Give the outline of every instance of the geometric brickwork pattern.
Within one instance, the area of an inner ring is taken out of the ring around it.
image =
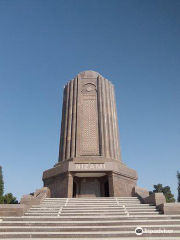
[[[97,96],[95,95],[82,95],[82,99],[81,106],[82,112],[81,110],[82,115],[81,124],[82,122],[81,129],[81,138],[80,155],[83,156],[95,156],[99,155],[99,140],[98,121],[98,117],[97,100]]]

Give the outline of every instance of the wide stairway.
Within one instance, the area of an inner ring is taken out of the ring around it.
[[[180,216],[175,215],[171,216],[161,214],[156,208],[157,207],[147,204],[141,204],[137,198],[133,197],[116,197],[111,198],[63,198],[46,198],[41,205],[35,205],[22,217],[4,217],[0,222],[0,239],[29,239],[27,238],[42,239],[44,238],[49,239],[101,239],[159,239],[157,240],[166,239],[176,239],[180,240]],[[134,232],[137,227],[141,227],[144,232],[142,235],[138,235]],[[148,233],[149,230],[154,231],[156,230],[156,233]]]

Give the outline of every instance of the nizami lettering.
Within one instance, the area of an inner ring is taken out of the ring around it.
[[[104,170],[105,168],[105,164],[76,164],[76,170]]]

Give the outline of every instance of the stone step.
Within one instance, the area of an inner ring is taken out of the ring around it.
[[[117,202],[113,203],[111,202],[107,202],[103,203],[99,202],[94,203],[94,202],[89,203],[83,202],[79,203],[81,202],[76,203],[74,202],[68,202],[65,204],[63,205],[74,205],[78,206],[83,205],[103,205],[101,206],[107,205],[111,206],[112,205],[118,205],[129,204],[127,205],[133,204],[131,205],[135,204],[139,204],[140,205],[141,203],[137,201],[130,202],[126,202],[127,201],[123,202]],[[57,204],[55,203],[49,203],[52,204]],[[42,203],[45,204],[47,203]]]
[[[102,205],[104,206],[98,205],[83,205],[79,206],[75,205],[62,205],[64,206],[60,205],[41,205],[41,207],[39,207],[39,209],[44,208],[44,209],[47,208],[55,208],[53,209],[57,208],[59,209],[59,208],[76,209],[111,209],[116,208],[114,209],[119,208],[147,208],[152,207],[156,208],[155,207],[154,205],[145,205],[143,206],[139,204],[129,205],[125,204],[127,205],[122,204],[124,205],[110,205],[112,206],[106,205]],[[33,205],[31,208],[37,208],[37,207]]]
[[[71,199],[67,199],[66,201],[58,200],[60,199],[53,200],[49,199],[49,200],[46,199],[42,201],[45,202],[63,202],[61,203],[68,202],[103,202],[101,203],[106,202],[128,202],[141,201],[137,198],[135,199],[112,199],[114,200],[107,199],[103,200],[99,199],[100,200],[96,199],[86,199],[88,200],[82,199],[75,199],[77,200]]]
[[[138,238],[140,237],[135,234],[135,231],[110,231],[104,232],[99,231],[89,232],[73,232],[67,231],[69,232],[49,232],[51,233],[45,232],[37,232],[39,233],[33,232],[20,232],[6,233],[8,232],[1,233],[1,239],[8,238],[22,238],[26,237],[33,238],[55,238],[53,237],[59,238],[57,237],[65,238],[69,237],[78,238],[83,238],[81,237],[90,238],[95,238],[100,237],[104,238],[109,237],[129,237]],[[171,236],[178,237],[180,236],[180,230],[174,230],[173,233],[166,234],[166,236],[171,237]],[[154,233],[153,236],[154,237],[162,236],[162,233]],[[150,234],[148,233],[143,233],[143,237],[149,237]]]
[[[55,208],[53,207],[59,207],[57,208],[61,207],[64,207],[66,205],[64,204],[65,205],[57,204],[43,204],[39,205],[32,205],[32,207],[37,207],[41,208],[45,207],[44,208],[51,207]]]
[[[93,209],[95,208],[106,209],[110,208],[108,209],[119,208],[124,208],[126,206],[126,208],[157,208],[153,205],[145,204],[141,205],[143,204],[135,204],[137,205],[133,204],[135,205],[123,205],[109,206],[85,206],[87,210],[87,208]],[[64,206],[64,208],[70,209],[74,209],[74,207],[68,206]],[[79,206],[78,205],[78,209],[84,208],[84,205],[83,207]],[[54,206],[49,206],[52,207]]]
[[[85,200],[85,201],[90,199],[95,200],[104,200],[119,199],[139,199],[136,197],[95,197],[87,198],[83,197],[85,198],[48,198],[44,199],[45,201],[48,200],[73,200],[75,201],[80,199]]]
[[[108,199],[101,201],[103,200],[99,200],[93,199],[95,200],[91,199],[85,200],[86,199],[82,199],[72,200],[74,199],[70,200],[69,199],[65,201],[57,200],[43,200],[43,202],[76,202],[74,203],[79,202],[88,202],[86,203],[93,202],[103,202],[101,203],[108,202],[113,202],[111,203],[116,202],[126,202],[124,201],[128,202],[141,201],[138,199],[120,199],[108,200]]]
[[[114,205],[123,203],[130,204],[143,204],[139,201],[123,201],[107,202],[92,202],[94,201],[88,202],[74,202],[68,201],[70,202],[66,202],[65,204],[69,204],[78,205],[84,204],[88,205],[89,204],[95,204],[99,205],[97,204],[108,205]],[[47,203],[51,204],[55,204],[59,205],[59,203],[57,202],[42,202],[42,204],[49,204]]]
[[[106,218],[107,218],[107,216],[103,215],[89,216],[49,216],[39,215],[41,216],[36,216],[26,215],[28,216],[24,216],[21,218],[14,218],[10,217],[5,219],[5,221],[18,221],[22,219],[24,222],[24,220],[31,221],[48,221],[46,220],[53,221],[62,221],[64,218],[64,221],[80,220],[83,221],[90,221],[98,219],[98,218],[102,220]],[[180,218],[176,217],[167,217],[169,216],[164,217],[164,215],[160,214],[152,214],[147,216],[145,215],[133,215],[129,214],[131,215],[120,215],[116,216],[112,215],[108,215],[108,218],[110,220],[121,220],[132,219],[136,219],[141,218],[145,220],[157,219],[180,219]]]
[[[63,201],[59,199],[53,199],[55,200],[49,199],[44,199],[43,202],[64,202],[62,203],[67,202],[103,202],[101,203],[106,202],[110,202],[125,201],[130,202],[137,201],[141,201],[137,198],[133,199],[108,199],[101,200],[103,199],[84,199],[78,198],[76,199],[71,199],[63,200]]]
[[[47,206],[37,205],[33,205],[31,209],[38,209],[36,210],[41,209],[59,209],[61,207],[68,209],[73,209],[71,210],[75,209],[67,206],[53,206],[51,205]],[[149,209],[156,209],[156,206],[152,205],[148,205],[142,204],[140,205],[129,206],[125,207],[127,208],[131,209],[129,208],[136,209],[134,208]],[[105,206],[99,208],[101,209],[123,209],[124,207],[123,208],[124,204],[123,206],[116,206],[107,207]],[[92,206],[88,207],[91,209],[94,209],[94,207]],[[83,209],[80,207],[78,207],[78,209]]]
[[[44,201],[41,203],[62,203],[60,204],[69,203],[110,203],[125,202],[129,202],[131,203],[136,202],[140,202],[141,204],[141,201],[137,199],[135,200],[122,200],[108,201],[92,201],[94,200],[88,201],[64,201],[66,202],[58,201]]]
[[[136,202],[142,202],[140,200],[136,199],[134,200],[122,200],[108,201],[92,201],[94,200],[88,201],[66,201],[66,203],[103,203],[101,204],[106,203],[110,203],[125,202],[131,203]],[[58,201],[51,201],[53,202],[60,202]],[[50,201],[46,201],[49,202],[50,202]]]
[[[44,202],[40,205],[74,205],[78,206],[83,205],[103,205],[101,206],[107,205],[111,206],[112,205],[120,205],[118,204],[122,205],[124,204],[131,205],[129,204],[135,205],[133,204],[138,204],[140,205],[141,203],[137,201],[132,202],[128,202],[124,201],[125,202],[113,202],[115,203],[109,202],[102,202],[104,203],[98,202],[93,203],[95,202],[86,203],[88,202],[68,202],[64,204],[63,204],[56,202]]]
[[[77,207],[84,206],[100,206],[98,207],[105,206],[124,206],[122,205],[126,206],[124,205],[128,206],[141,205],[140,203],[134,203],[130,204],[125,202],[123,203],[115,204],[111,204],[107,203],[109,204],[101,203],[103,204],[100,203],[96,204],[92,203],[88,204],[84,203],[78,204],[70,203],[64,205],[68,206],[73,206]],[[43,203],[42,205],[44,205]],[[53,205],[52,203],[51,205]]]
[[[25,220],[17,221],[5,221],[5,220],[0,223],[0,226],[29,226],[27,225],[34,226],[59,226],[115,226],[120,225],[127,226],[135,224],[136,226],[149,225],[168,225],[180,225],[180,219],[158,219],[160,220],[155,219],[147,220],[134,219],[130,219],[128,220],[106,220],[78,221],[80,220],[72,221],[47,221],[49,220],[43,221],[34,221],[30,220],[30,221]]]
[[[132,208],[134,207],[130,208],[132,207],[122,207],[112,208],[108,208],[92,209],[72,209],[65,207],[61,209],[63,210],[61,211],[69,211],[73,212],[76,211],[80,212],[78,211],[84,212],[89,211],[89,212],[93,211],[97,212],[96,211],[100,212],[98,211],[114,211],[112,212],[120,211],[124,211],[122,210],[127,209],[129,211],[158,211],[155,207],[151,208],[146,208],[148,207],[144,208],[138,207]]]
[[[94,216],[92,215],[97,216],[108,215],[108,216],[113,214],[114,216],[125,215],[129,214],[136,215],[136,214],[139,215],[141,214],[142,215],[160,214],[162,213],[158,212],[131,212],[127,211],[129,212],[124,211],[118,212],[102,212],[96,213],[98,212],[94,213],[90,212],[81,213],[75,212],[77,213],[70,213],[64,212],[60,211],[62,212],[37,212],[39,213],[33,212],[29,212],[24,215],[29,216],[44,216],[42,215],[47,216],[45,215],[50,216],[48,215],[54,216],[52,215],[57,216],[57,215],[62,216]]]
[[[69,199],[65,198],[67,199],[59,198],[46,198],[42,201],[61,201],[65,202],[70,200],[70,197]]]
[[[49,203],[42,203],[41,206],[53,205],[57,205],[66,206],[64,205],[71,206],[111,206],[126,205],[141,205],[141,203],[139,202],[135,202],[131,203],[127,202],[111,203],[92,203],[94,202],[88,203],[73,203],[69,202],[65,204]]]
[[[52,207],[44,208],[46,207],[40,208],[35,208],[34,210],[34,207],[29,210],[36,211],[46,211],[44,210],[51,211],[59,211],[61,208],[61,210],[74,212],[75,211],[107,211],[123,211],[125,209],[129,211],[134,211],[138,210],[143,211],[155,211],[157,210],[156,207],[152,206],[140,207],[137,206],[133,207],[122,206],[114,207],[101,207],[103,208],[98,207],[92,208],[94,207],[89,207],[73,208],[65,206],[66,207]]]
[[[70,212],[74,212],[78,211],[83,212],[89,211],[90,212],[96,211],[94,212],[107,211],[112,211],[112,212],[128,210],[129,211],[158,211],[158,209],[154,207],[152,208],[148,207],[144,208],[138,207],[124,207],[108,208],[70,208],[66,206],[65,207],[47,208],[30,208],[29,211],[36,212],[44,212],[49,211],[53,212],[61,210],[63,211]]]
[[[40,216],[38,217],[42,216],[46,217],[51,216],[68,218],[75,217],[82,217],[91,218],[91,216],[96,217],[103,217],[104,216],[108,217],[112,217],[111,213],[109,214],[94,214],[96,215],[90,214],[68,214],[70,215],[66,214],[55,214],[51,213],[49,214],[27,214],[24,216],[35,216],[33,217]],[[126,217],[132,216],[136,217],[136,215],[139,216],[139,213],[123,213],[119,214],[114,214],[114,218],[120,217],[124,217],[128,216]],[[141,213],[142,216],[148,217],[151,214]],[[160,215],[158,212],[157,215]]]
[[[85,205],[87,204],[76,205],[72,204],[60,205],[53,204],[49,205],[50,204],[46,205],[42,204],[41,207],[44,208],[54,207],[58,208],[62,207],[73,208],[92,208],[96,207],[96,208],[100,207],[98,208],[104,207],[108,208],[113,207],[127,207],[125,206],[130,207],[141,207],[141,204],[121,204],[117,205],[119,204],[113,205],[105,205],[89,204]],[[148,206],[147,204],[146,206]],[[151,206],[153,206],[152,204]],[[32,207],[34,207],[33,205]]]
[[[122,204],[78,204],[80,205],[72,204],[67,204],[63,205],[55,204],[41,204],[41,207],[45,207],[43,208],[50,207],[67,207],[71,208],[75,207],[76,208],[87,207],[91,208],[94,207],[100,207],[98,208],[104,207],[108,207],[106,208],[113,207],[121,207],[125,206],[130,207],[141,207],[142,205],[137,203],[131,204],[124,203]],[[148,206],[147,204],[146,206]],[[152,204],[151,206],[153,206]]]
[[[106,200],[101,201],[103,200],[95,200],[91,199],[93,200],[68,200],[64,201],[58,200],[43,200],[43,202],[51,202],[49,203],[54,202],[61,202],[59,203],[72,202],[76,203],[80,202],[84,202],[88,203],[93,202],[103,202],[101,203],[110,202],[114,203],[117,202],[128,202],[141,201],[138,199],[122,199]]]
[[[8,217],[3,220],[8,221],[17,221],[21,220],[30,221],[79,221],[86,221],[101,220],[105,220],[107,217],[107,216],[99,215],[97,216],[56,216],[32,216],[14,217]],[[156,220],[165,219],[180,219],[180,217],[176,216],[167,216],[160,214],[156,214],[158,215],[152,214],[154,215],[131,215],[127,216],[127,215],[116,216],[112,215],[108,215],[108,220],[110,221],[113,220],[136,220],[140,219],[147,220],[158,219]]]
[[[69,212],[73,213],[78,212],[108,212],[124,212],[122,211],[127,210],[129,212],[140,212],[138,211],[147,212],[153,212],[160,211],[154,208],[149,208],[151,209],[147,208],[143,209],[144,208],[124,208],[108,209],[110,208],[104,209],[72,209],[62,208],[61,212]],[[49,208],[37,209],[32,208],[28,211],[33,213],[37,212],[35,213],[42,212],[59,212],[60,208],[56,208],[56,209]]]
[[[134,231],[137,227],[137,225],[125,226],[121,226],[116,225],[118,226],[22,226],[1,226],[0,228],[0,232],[42,232],[42,230],[46,230],[43,232],[66,232],[69,230],[72,232],[82,232],[86,231],[90,232],[99,231]],[[179,227],[179,225],[165,225],[162,227],[159,225],[142,225],[141,227],[145,229],[152,230],[160,230],[158,229],[165,230],[163,229],[170,230],[180,230]]]
[[[126,211],[131,212],[161,212],[157,209],[138,209],[140,208],[136,209],[137,208],[133,209],[124,208],[114,209],[93,209],[95,210],[91,209],[73,209],[59,208],[57,209],[43,209],[37,210],[31,209],[27,212],[36,213],[43,213],[47,212],[52,213],[56,213],[60,211],[66,213],[77,213],[75,212],[82,213],[87,213],[85,212],[90,213],[92,212],[96,213],[111,212],[113,213],[118,212],[122,212]]]
[[[153,237],[153,239],[151,235],[151,237],[143,237],[141,236],[140,238],[136,237],[136,240],[153,240],[151,239],[156,240],[179,240],[179,237],[170,237],[172,238],[166,237],[162,237],[164,236],[158,237]],[[111,238],[106,237],[106,240],[125,240],[123,239],[130,240],[134,240],[134,237],[130,238],[132,237],[125,237],[127,238],[121,237],[109,237]],[[83,238],[83,237],[79,239],[80,238],[74,238],[70,237],[72,238],[66,238],[66,240],[87,240],[87,238]],[[59,240],[64,240],[64,238],[58,237],[59,238],[53,237],[54,238],[49,237],[48,239]],[[101,239],[105,240],[102,238],[96,238],[98,237],[92,238],[92,237],[88,239],[91,240],[89,239],[95,240],[103,240]],[[14,240],[19,240],[19,238],[17,239],[16,237],[14,238],[8,238],[7,236],[6,240],[12,240],[12,239]],[[44,238],[39,238],[33,237],[33,240],[44,240]],[[23,240],[29,240],[29,238],[23,237]]]
[[[107,201],[129,201],[140,200],[137,198],[116,198],[112,199],[108,198],[104,199],[94,198],[70,198],[66,200],[69,201],[75,201],[73,202],[80,201],[88,201],[86,202],[95,201],[102,201],[100,202]],[[59,201],[59,199],[53,199],[55,200],[48,199],[43,200],[46,201]]]

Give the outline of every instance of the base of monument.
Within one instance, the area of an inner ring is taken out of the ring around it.
[[[57,164],[51,169],[47,170],[43,173],[43,178],[44,186],[50,189],[52,198],[67,198],[78,197],[76,198],[85,197],[132,197],[132,190],[137,184],[137,172],[134,170],[129,168],[124,164],[118,161],[113,161],[108,159],[102,158],[90,158],[77,158],[71,159],[61,162]]]

